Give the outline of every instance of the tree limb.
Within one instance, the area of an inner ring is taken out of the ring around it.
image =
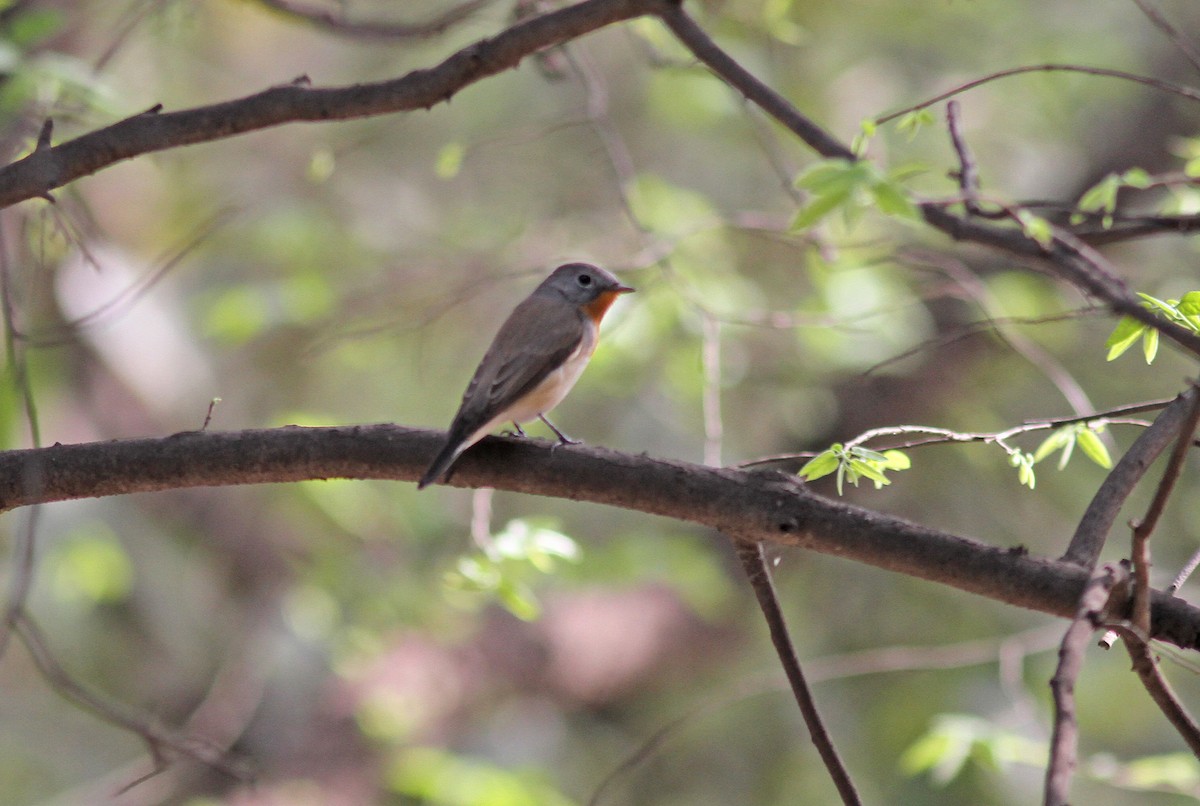
[[[586,446],[561,446],[538,440],[489,436],[462,456],[448,484],[465,487],[479,486],[611,505],[710,527],[739,540],[793,546],[834,555],[955,587],[995,600],[1064,617],[1072,617],[1089,573],[1077,564],[1030,556],[1023,547],[1000,548],[815,495],[794,477],[779,473],[715,468]],[[221,486],[337,478],[417,480],[444,439],[444,433],[389,425],[319,428],[290,427],[236,432],[188,432],[164,438],[61,445],[0,453],[0,512],[35,503],[203,486]],[[1152,637],[1186,648],[1200,648],[1200,610],[1177,598],[1154,593]],[[40,489],[33,495],[23,480],[38,461],[45,463]]]
[[[1062,559],[1090,569],[1094,567],[1113,524],[1123,504],[1150,465],[1175,439],[1197,395],[1197,389],[1193,387],[1175,399],[1138,438],[1109,473],[1089,504]]]
[[[428,108],[447,101],[465,87],[516,66],[529,55],[579,37],[616,22],[665,11],[671,5],[669,0],[584,0],[578,4],[518,22],[493,37],[470,44],[432,68],[414,71],[393,80],[326,89],[309,86],[306,78],[236,100],[174,112],[163,112],[157,107],[53,147],[39,148],[22,159],[0,169],[0,209],[30,198],[46,197],[52,190],[124,160],[162,150],[217,140],[286,123],[348,119]]]

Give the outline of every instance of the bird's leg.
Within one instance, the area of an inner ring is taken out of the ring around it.
[[[574,440],[567,436],[561,431],[543,414],[538,416],[558,437],[560,441],[560,444],[580,444],[580,440]]]
[[[512,425],[515,430],[514,432],[516,436],[523,438],[527,436],[521,427],[517,422],[513,421]]]

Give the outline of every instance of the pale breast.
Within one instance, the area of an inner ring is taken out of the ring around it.
[[[506,423],[523,423],[531,421],[553,409],[571,390],[586,367],[596,347],[598,330],[593,326],[587,326],[580,344],[559,368],[551,372],[530,392],[504,411],[499,413],[474,432],[465,444],[472,444]]]

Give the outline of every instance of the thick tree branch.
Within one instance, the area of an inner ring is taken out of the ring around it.
[[[1064,617],[1072,617],[1089,573],[1077,564],[1030,556],[1022,547],[1000,548],[818,496],[795,478],[780,473],[714,468],[585,446],[560,446],[543,441],[489,436],[462,457],[449,483],[466,487],[488,486],[505,490],[600,503],[704,525],[744,541],[759,541],[810,549],[956,587],[995,600]],[[233,432],[189,432],[165,438],[64,445],[0,453],[0,511],[42,502],[183,488],[338,478],[417,480],[444,439],[444,433],[387,425],[334,428],[287,428]],[[1200,648],[1200,610],[1179,599],[1156,592],[1153,603],[1153,637],[1187,648]],[[44,474],[40,492],[33,496],[23,479],[41,461]]]
[[[521,21],[495,36],[469,45],[435,66],[387,81],[336,88],[316,88],[301,80],[239,99],[175,112],[161,112],[158,107],[58,145],[40,149],[0,169],[0,208],[47,194],[54,189],[129,158],[176,147],[217,140],[286,123],[346,119],[428,108],[449,100],[464,87],[514,67],[532,53],[564,43],[611,24],[650,14],[662,13],[671,5],[668,0],[585,0],[573,6]]]

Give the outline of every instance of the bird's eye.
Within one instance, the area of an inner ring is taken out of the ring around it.
[[[592,285],[592,277],[588,274],[582,274],[577,277],[577,281],[580,286],[586,287]]]

